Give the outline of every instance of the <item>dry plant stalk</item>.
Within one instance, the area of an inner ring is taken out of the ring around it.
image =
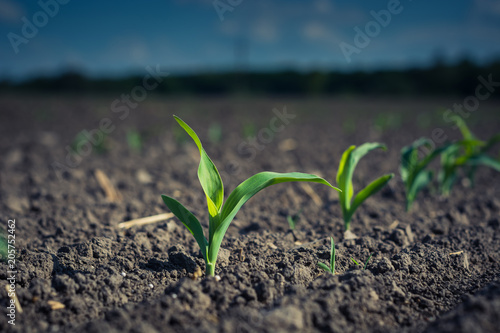
[[[99,184],[103,190],[105,194],[108,201],[113,202],[118,202],[122,200],[122,196],[120,192],[117,190],[103,171],[99,169],[95,169],[95,176]]]
[[[174,213],[165,213],[157,215],[136,219],[125,222],[120,223],[118,224],[118,228],[122,228],[127,229],[136,226],[140,226],[144,225],[158,222],[166,220],[171,218],[174,217]]]
[[[47,302],[49,306],[50,306],[52,310],[57,310],[66,308],[65,307],[65,305],[57,301],[50,300]]]

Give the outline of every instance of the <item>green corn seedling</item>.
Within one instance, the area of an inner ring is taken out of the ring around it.
[[[287,216],[287,221],[289,225],[291,231],[295,230],[296,223],[297,223],[300,218],[300,214],[301,214],[303,209],[300,209],[296,214],[290,215]]]
[[[286,182],[303,181],[318,183],[326,185],[338,191],[341,191],[322,178],[314,175],[296,172],[287,173],[261,172],[249,178],[236,187],[223,205],[224,194],[223,185],[219,172],[205,151],[198,136],[187,124],[178,117],[173,116],[179,124],[194,141],[200,151],[200,162],[198,170],[198,177],[206,197],[209,215],[209,231],[208,240],[205,236],[202,226],[198,220],[192,213],[176,200],[163,194],[162,199],[175,216],[184,224],[194,237],[199,246],[206,265],[206,275],[214,276],[217,257],[224,236],[230,224],[241,207],[252,197],[263,189],[272,185]]]
[[[428,185],[432,180],[433,176],[433,172],[426,169],[430,162],[451,146],[449,145],[445,145],[436,149],[432,150],[433,146],[433,142],[426,138],[420,138],[412,143],[411,145],[403,147],[401,151],[401,157],[400,172],[402,180],[405,186],[406,202],[406,210],[409,211],[418,193]],[[425,157],[419,158],[419,149],[428,149],[428,151],[424,156]]]
[[[130,149],[135,151],[136,152],[140,152],[142,149],[143,144],[141,135],[138,131],[134,130],[131,130],[127,131],[126,136],[127,143]]]
[[[340,162],[336,180],[339,188],[343,191],[339,193],[339,199],[341,206],[343,215],[345,230],[349,230],[351,219],[357,208],[369,197],[383,188],[394,175],[395,174],[387,174],[375,180],[369,184],[357,194],[352,201],[354,189],[353,188],[352,179],[355,167],[361,158],[369,152],[377,148],[386,149],[385,145],[378,143],[366,143],[358,147],[353,145],[344,152]]]
[[[372,257],[373,254],[370,254],[370,255],[366,261],[363,267],[363,270],[366,270],[368,263]],[[358,263],[355,259],[351,257],[351,260],[358,266],[362,265],[360,264],[362,263]]]
[[[103,137],[95,142],[91,135],[87,131],[82,131],[77,134],[73,141],[71,145],[72,150],[76,155],[81,150],[83,146],[88,145],[92,147],[92,151],[98,154],[103,154],[109,150],[108,144],[108,140],[107,135],[101,132]]]
[[[326,264],[319,262],[317,264],[320,268],[327,272],[332,273],[330,274],[335,274],[335,246],[334,242],[333,237],[330,237],[331,243],[330,262],[330,266],[327,266]]]
[[[488,166],[500,172],[500,161],[489,156],[485,153],[494,145],[500,141],[500,133],[494,136],[486,142],[478,139],[472,133],[467,126],[464,120],[460,116],[455,116],[454,119],[456,125],[459,129],[464,139],[454,143],[446,150],[441,153],[441,168],[438,175],[439,190],[443,196],[448,196],[458,176],[459,169],[463,169],[469,179],[471,185],[474,185],[474,178],[477,167],[480,165]]]

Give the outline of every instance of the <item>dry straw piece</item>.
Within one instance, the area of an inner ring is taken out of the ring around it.
[[[120,223],[118,224],[118,228],[122,228],[127,229],[136,226],[140,226],[144,225],[158,222],[170,219],[170,218],[174,217],[174,213],[165,213],[157,215],[136,219],[125,222]]]
[[[122,200],[122,196],[120,192],[116,189],[107,176],[102,170],[98,169],[96,169],[94,174],[99,184],[103,190],[105,194],[108,201],[113,202],[118,202]]]
[[[50,306],[52,310],[57,310],[66,308],[65,307],[65,305],[57,301],[50,300],[47,302],[49,306]]]

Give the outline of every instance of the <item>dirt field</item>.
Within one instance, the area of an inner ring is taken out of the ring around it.
[[[165,99],[150,97],[136,106],[112,105],[117,96],[105,97],[0,95],[0,200],[2,231],[8,229],[8,219],[15,219],[16,261],[15,287],[23,312],[16,311],[15,326],[8,324],[7,265],[0,263],[1,331],[37,332],[317,332],[496,332],[500,313],[500,173],[480,167],[474,189],[459,181],[448,198],[442,198],[433,190],[421,192],[410,214],[405,212],[404,188],[398,173],[400,149],[421,136],[431,137],[439,127],[449,139],[459,138],[459,132],[443,120],[443,111],[461,100],[372,99],[348,97],[335,99],[252,98],[236,97],[224,99],[199,98]],[[227,194],[246,178],[260,171],[315,173],[334,183],[341,154],[350,145],[373,141],[386,143],[388,151],[374,151],[362,159],[355,171],[355,189],[390,171],[396,174],[387,187],[361,205],[350,226],[359,239],[343,241],[343,223],[337,193],[323,185],[279,184],[263,191],[247,203],[233,221],[222,244],[216,271],[221,279],[192,277],[205,263],[193,238],[177,218],[131,229],[118,229],[119,222],[169,212],[159,195],[171,195],[190,209],[207,226],[206,202],[196,174],[200,157],[196,147],[172,119],[173,113],[181,117],[198,133],[206,150],[221,173]],[[500,131],[500,102],[484,102],[467,120],[473,131],[483,140]],[[94,134],[99,129],[109,132],[102,144],[80,145],[80,151],[68,153],[78,133],[84,130]],[[317,261],[329,262],[329,236],[335,238],[337,253],[337,275],[326,274],[317,267]],[[96,170],[101,170],[121,194],[121,200],[110,203],[96,178]],[[359,269],[349,258],[364,261],[373,253],[366,270]],[[135,147],[129,136],[134,131],[140,132],[142,148]],[[286,218],[300,212],[295,231],[291,231]]]

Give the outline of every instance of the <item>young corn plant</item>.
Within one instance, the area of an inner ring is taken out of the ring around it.
[[[248,200],[263,189],[272,185],[286,182],[303,181],[318,183],[326,185],[338,191],[341,191],[322,178],[310,174],[295,172],[287,173],[265,172],[258,173],[244,181],[234,189],[223,204],[224,195],[223,190],[223,184],[219,172],[205,151],[196,133],[183,121],[179,117],[173,116],[178,123],[194,141],[200,151],[200,162],[198,170],[198,178],[206,197],[209,215],[209,224],[208,237],[206,239],[202,226],[196,217],[178,201],[166,195],[162,195],[163,201],[177,218],[184,224],[194,237],[199,246],[206,265],[206,276],[214,276],[218,252],[227,229],[237,213]]]
[[[289,225],[290,229],[290,230],[294,231],[296,226],[296,224],[299,220],[300,218],[300,214],[301,214],[303,209],[300,209],[296,214],[290,215],[287,216],[287,221]]]
[[[426,138],[420,138],[412,143],[411,145],[403,147],[401,151],[401,158],[400,171],[401,177],[405,186],[406,202],[406,211],[410,210],[418,193],[428,185],[432,180],[433,176],[433,172],[426,169],[430,162],[435,158],[448,149],[450,149],[450,145],[445,145],[436,149],[432,150],[433,146],[433,142]],[[423,148],[429,151],[421,158],[419,158],[419,149]]]
[[[373,254],[370,254],[370,255],[366,261],[363,267],[363,270],[366,270],[367,266],[369,262],[372,257]],[[362,265],[360,264],[362,263],[360,263],[353,258],[351,256],[351,260],[358,266]]]
[[[473,186],[475,173],[479,165],[487,166],[500,172],[500,161],[491,157],[486,154],[488,150],[500,141],[500,134],[495,135],[487,141],[480,140],[470,131],[465,122],[461,117],[455,116],[455,123],[461,132],[463,140],[454,143],[446,150],[441,155],[441,169],[439,170],[438,179],[440,193],[444,196],[449,196],[450,192],[458,177],[459,169],[463,169],[469,180]]]
[[[332,273],[330,274],[335,274],[335,246],[334,242],[333,237],[330,237],[331,243],[330,262],[330,266],[328,266],[325,264],[321,262],[318,262],[317,265],[322,269],[327,272]]]
[[[358,207],[369,197],[383,188],[394,175],[395,174],[387,174],[373,181],[363,189],[359,191],[353,199],[353,195],[354,193],[352,179],[355,167],[361,158],[371,151],[378,148],[386,149],[385,145],[378,143],[365,143],[358,147],[354,146],[349,147],[343,154],[340,162],[336,180],[339,188],[343,191],[339,193],[339,199],[343,215],[345,230],[348,231],[352,217]]]
[[[143,144],[143,140],[141,134],[141,133],[136,130],[128,130],[126,133],[126,137],[127,143],[130,149],[136,152],[140,152],[142,150]]]

